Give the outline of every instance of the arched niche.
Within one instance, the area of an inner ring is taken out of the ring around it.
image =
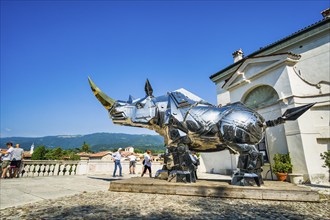
[[[274,89],[270,86],[266,85],[262,85],[256,87],[243,96],[242,101],[245,105],[253,109],[257,109],[268,106],[272,105],[278,102],[279,98],[279,97],[275,89]]]

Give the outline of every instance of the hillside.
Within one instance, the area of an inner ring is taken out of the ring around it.
[[[156,135],[137,135],[118,133],[93,133],[95,134],[81,135],[67,135],[53,136],[37,137],[33,138],[29,137],[18,137],[0,138],[0,148],[6,148],[5,144],[8,142],[19,143],[24,150],[29,150],[31,145],[34,143],[35,147],[43,145],[49,148],[60,147],[63,149],[81,148],[82,144],[85,142],[90,145],[92,151],[98,152],[96,151],[116,149],[120,147],[125,148],[123,147],[132,146],[138,149],[145,150],[143,149],[163,150],[164,146],[163,137]]]

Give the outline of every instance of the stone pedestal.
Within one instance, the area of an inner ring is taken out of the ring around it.
[[[290,182],[297,185],[300,184],[304,183],[303,182],[303,174],[293,173],[288,174],[289,176]]]

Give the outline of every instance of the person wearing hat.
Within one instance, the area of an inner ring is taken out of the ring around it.
[[[122,148],[119,148],[112,156],[115,163],[115,169],[114,167],[113,177],[117,176],[115,175],[117,170],[117,167],[119,167],[119,176],[122,177],[122,168],[121,164],[120,160],[121,162],[121,156],[122,158],[121,152],[123,151]]]

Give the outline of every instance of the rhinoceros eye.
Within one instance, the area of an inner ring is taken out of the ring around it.
[[[136,106],[139,110],[140,109],[144,107],[145,106],[141,103],[137,103]]]

